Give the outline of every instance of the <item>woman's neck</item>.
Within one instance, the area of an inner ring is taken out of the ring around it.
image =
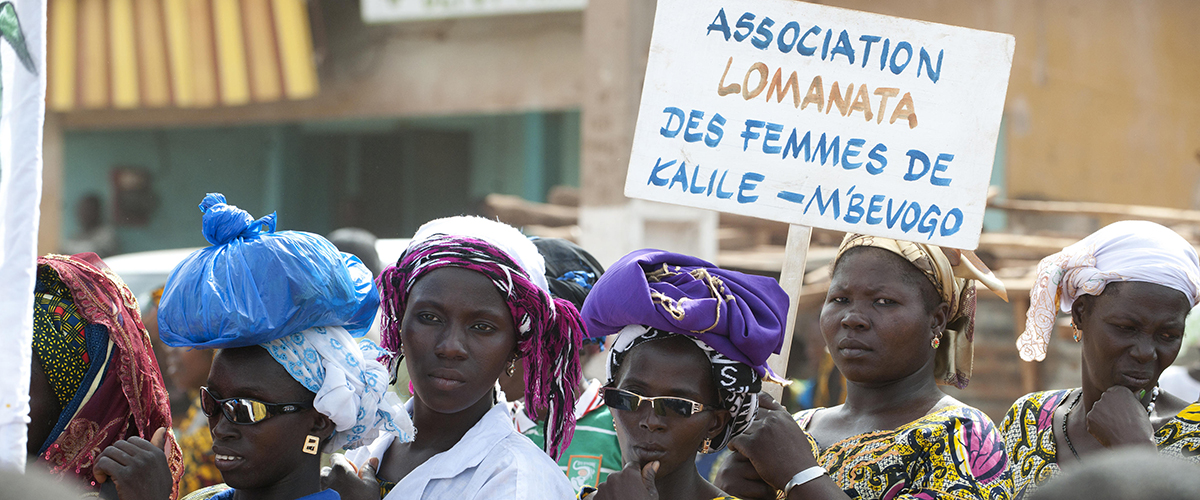
[[[321,491],[320,480],[320,464],[318,456],[313,456],[312,460],[307,460],[303,466],[290,471],[287,476],[272,484],[261,488],[247,489],[238,488],[234,490],[233,500],[293,500],[317,493]]]
[[[700,476],[697,468],[689,463],[685,463],[673,472],[663,475],[656,475],[655,482],[659,498],[676,499],[685,499],[710,500],[719,494],[720,490]]]
[[[848,381],[846,399],[843,409],[852,414],[874,415],[881,417],[893,415],[906,417],[914,413],[924,414],[946,395],[938,388],[933,375],[932,362],[910,375],[891,381],[875,384],[864,384]]]
[[[440,452],[448,450],[458,443],[467,432],[478,423],[493,406],[493,396],[489,392],[469,407],[461,411],[449,414],[436,412],[423,404],[418,396],[414,395],[412,420],[417,432],[411,447],[418,449],[434,450]]]

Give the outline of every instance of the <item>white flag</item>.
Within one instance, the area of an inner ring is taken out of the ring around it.
[[[23,470],[25,466],[33,319],[33,289],[35,280],[42,164],[42,141],[45,105],[45,50],[46,4],[44,0],[0,1],[0,284],[0,343],[0,415],[0,468]]]

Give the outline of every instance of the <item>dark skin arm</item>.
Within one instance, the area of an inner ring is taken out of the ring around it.
[[[338,493],[343,500],[378,500],[381,492],[379,482],[375,475],[380,460],[373,458],[369,459],[368,464],[357,471],[343,455],[335,454],[331,456],[331,465],[322,469],[321,485],[322,489],[332,489]]]
[[[732,439],[728,446],[734,453],[718,473],[715,485],[730,495],[745,499],[758,499],[767,500],[775,498],[775,492],[784,488],[794,475],[813,466],[818,465],[806,432],[798,426],[786,409],[765,394],[760,394],[759,399],[760,408],[758,418],[744,433]],[[841,500],[850,498],[827,476],[821,476],[789,491],[789,499]]]
[[[659,500],[655,479],[660,464],[656,460],[641,467],[635,463],[629,463],[621,471],[609,475],[605,482],[601,484],[595,495],[587,497],[591,500]]]
[[[98,483],[106,483],[110,478],[114,484],[117,496],[120,500],[162,500],[171,496],[174,484],[164,448],[167,442],[165,428],[159,428],[150,441],[134,436],[126,440],[118,441],[105,449],[97,460],[94,469],[94,475]]]
[[[1123,386],[1115,386],[1106,390],[1086,415],[1088,432],[1104,446],[1109,448],[1125,446],[1132,446],[1150,449],[1155,449],[1154,430],[1142,404],[1128,388]]]

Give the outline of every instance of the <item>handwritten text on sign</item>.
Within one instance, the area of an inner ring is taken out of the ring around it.
[[[977,246],[1014,45],[1012,36],[785,0],[659,0],[648,66],[625,190],[627,196],[735,213],[792,223],[972,249]]]

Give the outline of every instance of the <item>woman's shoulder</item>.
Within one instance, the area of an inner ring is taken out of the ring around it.
[[[1061,389],[1035,392],[1027,394],[1016,400],[1010,408],[1010,412],[1022,409],[1040,409],[1048,407],[1056,408],[1063,400],[1077,389],[1075,387],[1070,389]]]
[[[956,401],[938,408],[921,418],[897,429],[900,436],[908,436],[906,440],[910,445],[916,443],[932,446],[938,443],[950,441],[962,443],[967,449],[975,451],[982,450],[1003,449],[1002,435],[988,415],[975,407]]]
[[[910,423],[903,426],[898,430],[909,428],[924,428],[931,427],[952,429],[957,425],[961,426],[965,422],[972,422],[994,426],[994,424],[988,415],[981,410],[952,398],[948,398],[944,403],[938,406],[922,417]]]
[[[233,489],[224,483],[220,483],[209,487],[202,488],[186,495],[180,500],[214,500],[231,497]],[[223,495],[221,495],[226,492],[230,492]]]
[[[1200,423],[1200,402],[1193,402],[1187,406],[1173,418],[1185,422]]]
[[[389,448],[394,442],[397,436],[391,433],[382,433],[371,442],[355,448],[345,450],[344,455],[346,459],[357,467],[361,467],[368,463],[371,457],[382,461]]]
[[[562,470],[543,449],[534,444],[530,439],[514,430],[511,434],[505,437],[489,450],[480,463],[477,471],[486,473],[491,477],[503,477],[516,478],[514,486],[518,494],[527,493],[543,494],[547,492],[558,491],[566,492],[572,497],[574,491]],[[530,490],[522,492],[523,488]]]
[[[515,431],[513,433],[503,438],[489,453],[492,459],[507,462],[512,462],[513,466],[528,467],[541,467],[550,468],[561,475],[561,470],[545,451],[526,436]]]
[[[1200,401],[1190,404],[1173,417],[1167,420],[1155,433],[1155,440],[1160,453],[1194,462],[1200,462]]]
[[[1006,413],[1000,428],[1006,430],[1016,425],[1033,426],[1039,429],[1047,428],[1051,425],[1054,412],[1076,388],[1034,392],[1027,394],[1016,400]]]
[[[816,412],[820,410],[827,410],[823,407],[817,407],[815,408],[811,408],[798,411],[792,415],[793,418],[801,428],[806,429]]]

